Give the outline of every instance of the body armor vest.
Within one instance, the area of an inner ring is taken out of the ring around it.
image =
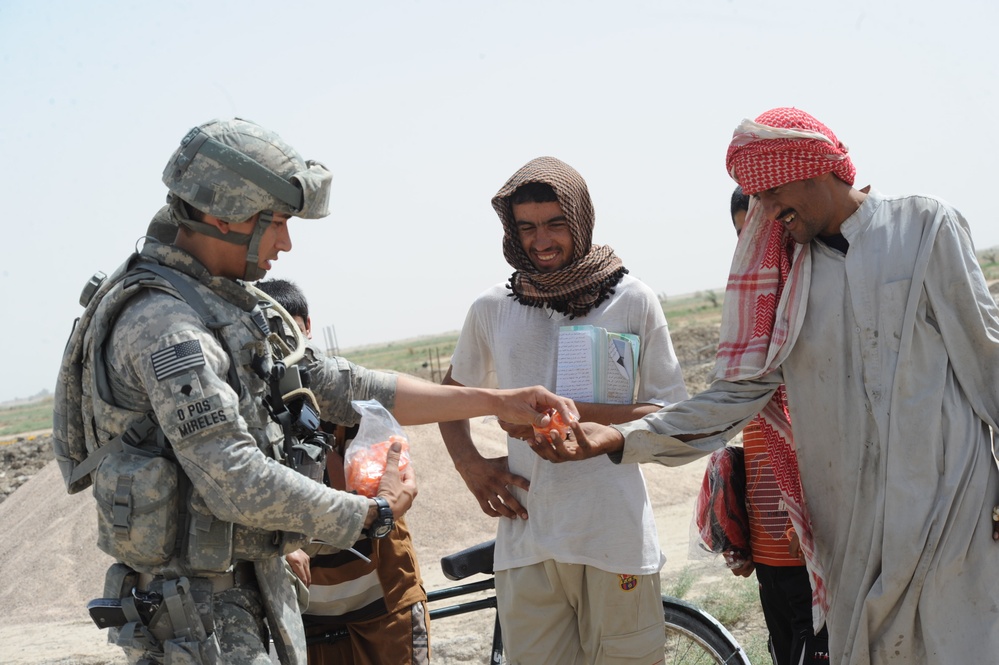
[[[145,289],[158,289],[190,305],[229,355],[230,365],[227,382],[239,396],[239,411],[259,449],[267,456],[284,463],[284,434],[280,426],[271,421],[264,400],[269,394],[269,384],[261,377],[269,375],[274,365],[266,320],[248,293],[246,297],[248,310],[225,299],[196,280],[156,259],[157,244],[149,244],[100,285],[74,328],[66,348],[56,390],[53,438],[54,449],[70,494],[93,484],[99,512],[99,547],[108,554],[142,572],[177,575],[208,575],[225,572],[235,561],[271,559],[293,550],[307,541],[303,535],[269,531],[216,519],[186,478],[151,410],[143,413],[119,406],[107,375],[105,355],[114,324],[130,299]]]

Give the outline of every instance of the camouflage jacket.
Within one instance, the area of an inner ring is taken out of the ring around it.
[[[162,289],[147,288],[127,302],[112,330],[107,345],[107,378],[117,407],[138,415],[152,409],[194,491],[190,509],[195,520],[233,523],[231,560],[257,560],[282,554],[284,549],[275,532],[299,532],[341,547],[349,547],[359,536],[367,510],[367,499],[325,487],[275,461],[282,443],[281,429],[270,420],[263,401],[268,386],[251,368],[251,362],[271,364],[271,348],[253,314],[262,322],[256,298],[238,281],[213,276],[189,254],[173,246],[147,243],[141,255],[188,276],[214,317],[210,329],[190,305]],[[390,374],[368,371],[341,359],[324,359],[314,362],[312,386],[325,418],[350,422],[357,418],[350,405],[350,400],[376,398],[392,408],[396,380]],[[123,422],[104,422],[94,413],[99,437],[109,437],[122,432]],[[235,359],[239,393],[231,386],[230,356]]]

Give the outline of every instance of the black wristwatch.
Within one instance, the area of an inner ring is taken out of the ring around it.
[[[373,499],[377,506],[377,513],[370,526],[362,530],[362,534],[370,538],[378,539],[386,537],[395,527],[394,515],[386,499],[382,497],[374,497]]]

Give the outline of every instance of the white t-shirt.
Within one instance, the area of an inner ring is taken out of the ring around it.
[[[551,559],[561,562],[591,565],[609,572],[625,574],[653,574],[665,563],[642,473],[638,464],[614,464],[605,456],[568,464],[553,464],[537,456],[524,441],[508,438],[510,471],[530,480],[531,490],[510,489],[529,512],[529,520],[501,518],[498,527],[494,568],[500,570],[525,566]],[[660,302],[649,287],[626,274],[608,299],[584,317],[572,318],[549,309],[526,306],[515,301],[503,283],[493,287],[477,298],[468,313],[452,359],[452,379],[466,386],[510,388],[540,384],[555,391],[559,327],[566,325],[595,325],[613,332],[637,334],[640,338],[638,402],[664,405],[686,399],[687,394]]]

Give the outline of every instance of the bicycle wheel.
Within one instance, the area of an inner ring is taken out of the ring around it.
[[[692,605],[674,598],[663,596],[663,605],[666,639],[664,665],[751,665],[747,655],[729,631],[709,614]]]

